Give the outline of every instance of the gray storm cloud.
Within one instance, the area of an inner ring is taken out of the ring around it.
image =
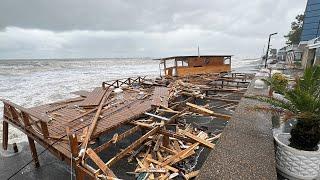
[[[14,0],[1,0],[0,5],[0,58],[59,58],[82,57],[131,57],[150,56],[154,57],[183,54],[195,54],[198,43],[203,54],[233,54],[240,57],[256,57],[260,55],[269,33],[276,31],[280,34],[274,39],[273,47],[280,47],[284,42],[283,35],[290,29],[290,23],[298,13],[303,13],[307,0],[252,0],[248,1],[230,0],[204,0],[198,1],[190,0],[178,1],[170,0],[158,1],[90,0],[54,0],[30,0],[26,1]]]

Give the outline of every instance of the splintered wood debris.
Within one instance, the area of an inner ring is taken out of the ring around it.
[[[4,99],[4,121],[22,128],[19,128],[30,137],[31,145],[33,139],[48,148],[53,154],[69,163],[71,158],[77,179],[81,179],[86,176],[97,179],[120,179],[124,174],[131,175],[137,179],[172,179],[176,178],[191,179],[199,175],[199,167],[196,168],[197,160],[204,148],[213,149],[221,134],[221,129],[217,131],[198,123],[196,119],[194,123],[186,120],[191,117],[202,117],[216,120],[226,123],[231,117],[232,111],[238,103],[248,84],[246,80],[250,78],[241,74],[206,74],[202,75],[192,75],[184,77],[168,77],[154,80],[143,77],[122,79],[109,82],[103,82],[102,87],[96,88],[92,91],[81,91],[75,92],[79,97],[63,101],[26,109]],[[136,165],[135,169],[124,172],[114,172],[119,162],[127,157],[127,161]],[[117,149],[113,157],[103,157],[100,153],[111,151],[110,148]],[[125,141],[127,145],[121,149],[116,147]],[[125,131],[115,132],[125,126],[130,128]],[[35,151],[33,151],[34,159],[39,165]],[[132,142],[132,136],[140,136]],[[7,138],[4,138],[4,148],[7,143]],[[106,135],[111,138],[105,140]]]

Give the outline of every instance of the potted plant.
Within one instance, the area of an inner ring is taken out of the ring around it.
[[[306,69],[302,77],[296,79],[296,85],[292,88],[283,88],[277,89],[284,96],[281,99],[269,96],[260,96],[250,97],[270,104],[272,106],[264,107],[258,107],[256,108],[279,113],[286,119],[296,118],[297,123],[292,128],[289,134],[282,133],[274,134],[276,145],[276,153],[277,167],[281,172],[285,176],[293,177],[297,179],[315,179],[320,177],[320,152],[319,148],[320,136],[320,66],[308,68]]]
[[[269,96],[273,96],[274,95],[273,91],[274,92],[278,94],[283,94],[284,91],[288,85],[288,80],[285,75],[282,74],[277,72],[272,75],[271,78],[264,79],[263,81],[268,85],[269,85]]]

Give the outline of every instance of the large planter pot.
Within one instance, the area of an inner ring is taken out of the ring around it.
[[[278,133],[273,135],[276,143],[276,157],[277,167],[281,174],[287,178],[292,179],[320,179],[320,150],[316,151],[304,151],[293,148],[288,146],[289,142],[290,134],[288,133]]]

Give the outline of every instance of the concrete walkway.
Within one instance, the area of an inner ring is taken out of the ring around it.
[[[248,111],[249,108],[262,103],[246,98],[242,98],[228,125],[226,126],[220,139],[214,150],[211,151],[200,172],[200,174],[197,179],[203,180],[212,179],[246,179],[244,180],[252,179],[257,180],[266,179],[270,180],[277,179],[274,144],[272,133],[272,128],[271,115],[255,111]],[[266,88],[262,90],[253,88],[254,84],[252,82],[246,94],[246,95],[261,94],[267,94],[268,90]]]
[[[52,155],[47,151],[39,156],[40,168],[35,168],[33,162],[18,173],[10,179],[17,180],[33,180],[37,179],[46,180],[59,180],[70,179],[70,168],[64,162],[59,160]],[[18,145],[19,152],[13,155],[12,149],[12,145],[8,146],[9,153],[7,150],[6,152],[2,150],[2,144],[0,148],[1,150],[0,157],[0,179],[3,180],[7,179],[13,174],[20,168],[27,163],[32,159],[31,153],[27,141]],[[36,143],[38,154],[45,149],[40,146]]]

